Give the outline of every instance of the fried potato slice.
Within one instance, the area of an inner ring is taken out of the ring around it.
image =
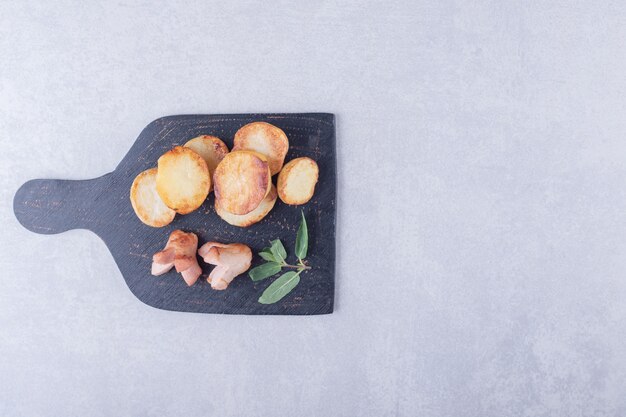
[[[225,221],[233,226],[244,227],[248,227],[262,220],[273,208],[277,199],[277,193],[276,188],[273,184],[270,191],[256,209],[245,215],[235,215],[223,209],[220,204],[216,200],[215,208],[218,215]]]
[[[206,135],[201,135],[190,140],[184,144],[184,146],[190,148],[203,158],[205,161],[209,170],[209,175],[212,176],[216,168],[219,163],[229,151],[225,143],[220,139],[214,136]],[[212,189],[211,185],[210,192]]]
[[[145,224],[152,227],[162,227],[167,225],[172,222],[175,216],[176,212],[168,207],[161,199],[156,190],[156,183],[157,169],[153,168],[142,172],[134,179],[130,191],[130,198],[133,209],[140,220]]]
[[[271,175],[275,175],[282,169],[285,157],[289,148],[289,142],[287,137],[283,130],[271,124],[263,122],[254,122],[243,126],[235,133],[233,151],[240,150],[250,150],[258,152],[266,156],[268,159]]]
[[[279,174],[277,184],[277,191],[280,198],[284,203],[291,205],[297,205],[304,204],[312,198],[319,175],[319,169],[317,163],[313,160],[307,157],[301,157],[289,161],[283,168]]]
[[[215,196],[216,204],[220,204],[223,209],[233,214],[244,215],[256,209],[270,191],[271,185],[271,175],[267,160],[261,155],[255,152],[247,151],[233,151],[226,155],[216,169],[214,176]]]
[[[158,170],[156,180],[156,186],[158,194],[166,205],[180,214],[187,214],[198,208],[207,197],[211,184],[211,180],[207,165],[203,158],[191,149],[180,146],[176,147],[162,155],[158,160]]]

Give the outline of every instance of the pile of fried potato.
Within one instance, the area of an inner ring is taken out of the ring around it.
[[[278,197],[288,205],[303,205],[312,198],[318,178],[319,172],[316,162],[306,157],[296,158],[284,164],[289,147],[289,141],[283,130],[271,124],[263,122],[254,122],[243,126],[235,134],[233,148],[231,152],[222,140],[214,136],[204,135],[191,139],[183,146],[176,146],[158,159],[157,167],[142,172],[135,178],[130,191],[131,204],[137,216],[145,225],[162,228],[172,222],[177,214],[188,214],[201,206],[212,189],[215,193],[215,209],[218,215],[229,224],[240,227],[248,227],[262,220],[273,208]],[[272,177],[278,173],[277,187],[272,182]]]

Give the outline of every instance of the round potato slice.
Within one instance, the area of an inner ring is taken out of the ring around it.
[[[233,226],[244,227],[248,227],[262,220],[273,208],[277,199],[277,191],[273,184],[270,191],[256,209],[245,215],[236,215],[224,210],[218,202],[216,202],[215,207],[217,214],[225,221]]]
[[[250,150],[258,152],[264,155],[268,158],[271,174],[272,175],[279,173],[282,168],[289,146],[289,142],[287,137],[283,130],[271,124],[263,122],[254,122],[243,126],[235,133],[233,151],[240,150]]]
[[[212,176],[216,168],[219,163],[229,151],[225,143],[220,139],[214,136],[206,135],[201,135],[186,142],[184,146],[190,148],[202,157],[205,161],[209,170],[209,175]]]
[[[157,169],[154,168],[141,172],[134,180],[130,190],[130,198],[133,209],[138,217],[144,224],[154,227],[162,227],[167,225],[172,222],[175,216],[176,212],[165,205],[159,196],[156,189],[156,183]]]
[[[256,209],[270,191],[271,185],[271,176],[267,160],[261,155],[248,151],[233,151],[226,155],[215,170],[214,177],[215,194],[216,204],[220,204],[223,209],[233,214],[244,215]]]
[[[315,161],[307,157],[301,157],[289,161],[283,168],[279,174],[277,184],[277,191],[280,198],[284,203],[291,205],[298,205],[307,203],[312,197],[314,193],[315,186],[318,180],[319,171],[318,166]]]
[[[180,214],[187,214],[198,208],[207,197],[211,184],[211,180],[206,162],[201,156],[189,148],[178,146],[162,155],[158,160],[158,170],[156,180],[156,186],[158,194],[166,205]]]

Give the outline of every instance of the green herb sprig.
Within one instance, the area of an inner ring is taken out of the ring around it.
[[[250,270],[248,274],[253,281],[259,281],[270,277],[280,272],[284,268],[296,269],[284,273],[269,286],[263,293],[258,301],[263,304],[271,304],[275,303],[283,298],[297,286],[300,281],[300,274],[304,271],[312,269],[305,262],[308,249],[308,230],[306,220],[302,211],[299,229],[296,236],[295,253],[298,260],[297,264],[291,264],[287,263],[287,253],[281,241],[277,239],[270,242],[270,246],[263,249],[259,254],[267,262]]]

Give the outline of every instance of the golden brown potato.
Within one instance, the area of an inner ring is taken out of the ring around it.
[[[271,176],[267,160],[262,155],[249,151],[233,151],[225,156],[218,166],[214,174],[215,195],[216,203],[228,212],[239,215],[247,214],[256,209],[269,192],[271,187]]]
[[[271,175],[277,174],[282,168],[289,146],[289,142],[287,136],[280,128],[265,122],[254,122],[243,126],[235,133],[233,151],[240,150],[250,150],[258,152],[266,156],[268,159]]]
[[[318,180],[319,171],[317,163],[310,158],[304,157],[291,160],[285,165],[278,176],[277,187],[277,191],[280,198],[284,203],[291,205],[297,205],[304,204],[310,200],[314,193],[315,186]]]
[[[219,163],[229,151],[225,143],[220,139],[214,136],[206,135],[201,135],[186,142],[184,146],[190,148],[202,157],[205,161],[209,170],[209,175],[212,176],[216,168]]]
[[[138,217],[144,224],[154,227],[162,227],[167,225],[172,222],[175,216],[176,212],[165,205],[159,196],[156,189],[156,183],[157,169],[154,168],[141,172],[134,180],[130,190],[130,198],[133,209]]]
[[[189,148],[178,146],[162,155],[158,161],[158,170],[156,180],[156,186],[158,194],[166,205],[181,214],[187,214],[198,208],[207,197],[211,184],[211,180],[206,162],[201,156]]]
[[[272,185],[270,191],[256,209],[245,215],[235,215],[223,209],[220,204],[216,201],[215,208],[217,213],[223,220],[232,225],[240,227],[248,227],[262,220],[273,208],[277,199],[277,195],[276,188]]]

